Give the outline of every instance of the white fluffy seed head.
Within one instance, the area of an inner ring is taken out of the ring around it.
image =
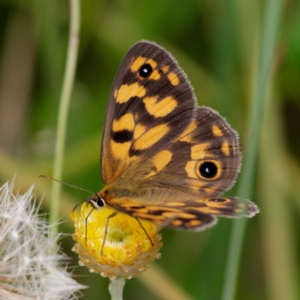
[[[51,226],[48,225],[44,217],[40,215],[32,193],[33,186],[24,194],[14,193],[12,184],[7,183],[0,187],[0,299],[15,300],[23,299],[30,300],[43,299],[47,300],[72,299],[78,299],[80,293],[78,291],[84,287],[76,282],[61,264],[67,262],[67,257],[63,255],[55,245],[59,236],[54,237],[50,234]],[[56,247],[56,252],[52,251]]]

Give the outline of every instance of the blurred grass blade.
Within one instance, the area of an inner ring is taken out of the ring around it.
[[[63,157],[64,156],[65,140],[69,107],[74,80],[76,67],[79,42],[80,13],[80,0],[70,0],[70,28],[67,58],[60,103],[58,118],[56,142],[53,176],[60,181],[62,177]],[[54,223],[58,220],[59,206],[59,200],[61,192],[61,184],[53,181],[52,184],[51,205],[50,210],[50,223]]]
[[[285,143],[283,133],[283,126],[281,119],[278,101],[268,106],[268,114],[263,131],[259,164],[259,174],[258,187],[263,200],[261,206],[264,216],[261,221],[261,226],[263,250],[263,258],[266,281],[266,286],[268,294],[268,298],[273,300],[290,299],[300,299],[297,296],[299,279],[297,269],[297,255],[296,251],[297,247],[294,237],[294,223],[293,212],[287,204],[288,196],[285,187],[292,178],[288,173],[288,164],[286,160],[287,156],[285,153]]]
[[[271,79],[271,71],[278,31],[283,1],[279,0],[267,0],[265,4],[263,18],[263,23],[258,60],[254,82],[251,101],[252,105],[250,116],[249,132],[246,155],[244,161],[244,166],[238,190],[238,195],[243,198],[252,198],[252,192],[254,184],[254,177],[255,175],[259,141],[265,104],[266,95]],[[226,266],[224,284],[222,294],[222,300],[230,300],[234,299],[239,264],[246,221],[245,219],[234,221]]]
[[[166,300],[193,300],[192,296],[191,296],[175,281],[162,269],[158,265],[152,264],[148,271],[144,272],[142,276],[137,278],[146,285],[151,291],[157,295],[159,299]]]

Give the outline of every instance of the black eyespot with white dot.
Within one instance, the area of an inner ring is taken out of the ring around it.
[[[139,71],[139,75],[143,78],[147,78],[146,77],[150,76],[151,72],[152,74],[153,69],[151,65],[149,64],[144,64],[140,67]]]
[[[207,179],[211,179],[215,177],[216,176],[218,172],[218,168],[216,164],[214,162],[210,161],[205,161],[200,165],[199,170],[201,176]]]

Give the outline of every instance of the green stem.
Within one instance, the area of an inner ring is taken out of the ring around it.
[[[65,146],[65,140],[67,127],[67,123],[69,107],[74,81],[76,67],[79,42],[80,12],[80,0],[70,0],[70,29],[68,47],[67,58],[64,76],[59,108],[58,117],[56,137],[56,144],[54,162],[53,177],[61,181],[62,175],[63,161]],[[54,181],[52,183],[52,188],[50,212],[50,223],[56,223],[59,217],[59,207],[61,191],[61,185]],[[57,227],[55,226],[52,233],[55,234],[57,231]]]
[[[111,280],[110,279],[109,290],[111,296],[111,300],[122,300],[123,298],[123,290],[125,283],[125,279],[123,278],[119,278],[121,279]]]
[[[252,107],[250,111],[249,133],[248,141],[247,154],[244,161],[244,166],[238,191],[238,195],[243,198],[252,199],[258,151],[258,147],[260,136],[267,92],[271,81],[271,72],[275,49],[281,10],[283,0],[267,0],[265,4],[265,10],[259,54],[254,84],[252,92]],[[246,224],[246,219],[234,220],[230,242],[225,273],[224,283],[221,300],[234,300],[238,272],[243,240]]]

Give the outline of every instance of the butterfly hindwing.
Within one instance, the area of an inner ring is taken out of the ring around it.
[[[131,216],[148,220],[153,222],[162,227],[172,227],[176,229],[195,230],[202,230],[215,224],[217,220],[216,216],[231,217],[251,217],[257,213],[257,206],[250,201],[240,199],[236,197],[228,197],[224,198],[215,198],[203,200],[191,200],[184,202],[167,201],[162,205],[144,205],[139,202],[124,198],[115,200],[113,204],[118,210],[131,215]]]
[[[174,58],[165,50],[154,43],[144,41],[140,41],[131,48],[125,57],[118,71],[111,90],[107,110],[102,143],[101,168],[103,181],[108,184],[124,174],[129,164],[143,156],[152,156],[162,148],[169,141],[177,137],[188,126],[195,116],[196,102],[192,88],[183,72],[178,66]]]
[[[154,187],[163,186],[177,191],[178,197],[182,197],[181,192],[184,193],[183,197],[187,200],[190,198],[207,198],[218,197],[232,186],[239,171],[241,158],[237,135],[224,118],[215,111],[206,107],[198,107],[196,118],[191,123],[189,127],[175,140],[169,143],[161,153],[169,153],[170,158],[167,164],[164,161],[164,155],[157,155],[152,158],[154,167],[140,184]]]
[[[217,112],[205,107],[198,107],[196,110],[196,118],[191,122],[189,127],[176,138],[165,143],[164,147],[152,156],[142,156],[125,172],[125,176],[116,179],[113,184],[114,198],[122,198],[124,195],[124,190],[129,198],[150,206],[151,203],[161,204],[170,199],[179,202],[185,202],[196,199],[206,199],[219,197],[223,193],[232,185],[239,171],[241,154],[240,154],[237,135],[231,128],[224,118],[221,117]]]

